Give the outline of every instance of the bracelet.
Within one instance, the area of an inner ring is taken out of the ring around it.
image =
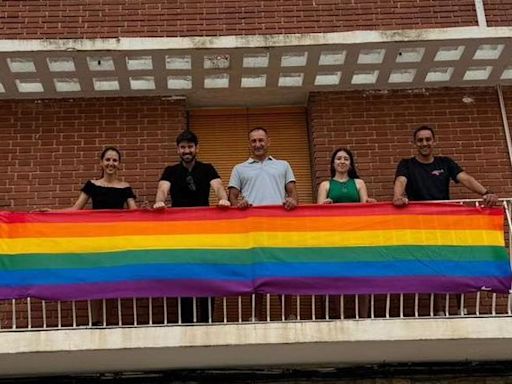
[[[494,194],[494,192],[488,189],[486,189],[482,195],[483,196],[490,194]]]

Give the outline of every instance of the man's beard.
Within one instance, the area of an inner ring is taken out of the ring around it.
[[[184,156],[180,156],[180,158],[183,163],[188,163],[186,164],[193,162],[196,158],[196,156],[194,155],[187,155],[186,157]]]

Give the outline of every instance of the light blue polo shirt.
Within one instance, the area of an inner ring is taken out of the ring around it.
[[[289,182],[294,182],[295,178],[292,170],[288,162],[275,159],[270,156],[261,162],[257,160],[250,158],[245,162],[237,165],[233,168],[229,183],[229,187],[233,187],[239,190],[246,200],[251,204],[255,206],[262,205],[278,205],[282,204],[286,196],[285,186]]]

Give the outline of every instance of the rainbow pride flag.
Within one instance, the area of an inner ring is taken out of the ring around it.
[[[211,208],[151,210],[87,211],[37,213],[0,212],[0,299],[32,297],[46,299],[71,300],[124,297],[223,296],[247,294],[255,292],[292,294],[425,293],[462,293],[486,289],[498,292],[508,292],[511,286],[511,269],[504,243],[502,208],[480,209],[451,204],[412,204],[400,210],[387,203],[301,206],[290,213],[281,207],[255,207],[247,210]]]

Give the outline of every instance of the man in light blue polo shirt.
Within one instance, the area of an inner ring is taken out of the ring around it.
[[[278,160],[268,155],[268,149],[271,142],[266,129],[260,127],[252,129],[249,133],[249,142],[252,155],[246,162],[236,165],[233,169],[229,183],[229,199],[232,205],[241,208],[246,208],[252,205],[256,206],[261,205],[283,205],[287,210],[294,209],[297,205],[297,195],[294,174],[288,162],[282,160]],[[242,199],[237,201],[241,193]]]
[[[275,159],[268,155],[270,140],[266,129],[258,127],[249,131],[249,143],[252,156],[245,162],[237,165],[233,168],[229,184],[229,200],[232,206],[237,206],[243,209],[253,206],[266,205],[282,205],[287,210],[294,209],[298,203],[295,179],[293,172],[288,162]],[[262,312],[263,297],[257,293],[254,297],[254,310],[255,316],[251,321],[257,321]],[[291,314],[291,297],[285,295],[285,317],[289,320],[293,320],[297,317]]]

